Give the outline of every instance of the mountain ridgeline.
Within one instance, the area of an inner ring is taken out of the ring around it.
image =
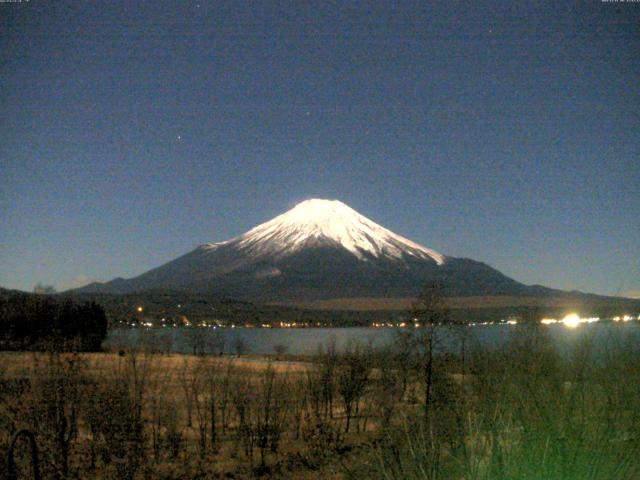
[[[449,257],[411,241],[384,228],[339,201],[313,199],[302,202],[283,214],[239,236],[223,242],[205,244],[174,260],[131,279],[118,278],[106,283],[93,283],[79,290],[85,293],[129,293],[153,290],[168,290],[213,295],[250,301],[291,302],[354,298],[413,298],[428,281],[444,284],[448,297],[488,296],[547,297],[567,293],[543,287],[524,285],[483,263],[471,259]]]

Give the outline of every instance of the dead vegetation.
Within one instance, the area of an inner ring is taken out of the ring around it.
[[[635,344],[609,343],[606,349],[587,340],[567,355],[554,350],[541,327],[516,329],[510,343],[500,351],[476,350],[462,334],[459,353],[444,355],[429,349],[439,341],[430,328],[399,336],[394,346],[382,351],[354,343],[340,353],[332,343],[302,362],[261,357],[208,355],[171,355],[148,348],[117,353],[0,353],[0,470],[15,478],[77,479],[315,478],[526,479],[632,479],[640,476],[640,413],[640,352]],[[34,438],[37,452],[31,448],[30,435]]]

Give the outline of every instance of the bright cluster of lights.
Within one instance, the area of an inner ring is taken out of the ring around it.
[[[404,322],[403,322],[397,325],[390,322],[374,322],[370,325],[374,328],[393,328],[397,327],[404,328],[408,325]]]
[[[553,324],[560,323],[569,328],[575,328],[584,323],[592,323],[597,322],[601,319],[598,317],[593,317],[583,318],[575,313],[570,313],[560,320],[552,318],[543,318],[541,321],[542,324],[547,325]]]
[[[578,315],[574,313],[567,315],[563,318],[562,322],[566,327],[571,328],[575,328],[581,323],[581,319],[579,315]]]
[[[581,317],[576,313],[569,313],[561,319],[551,318],[541,318],[540,323],[544,325],[561,324],[568,328],[574,329],[580,325],[597,322],[601,320],[599,317]],[[411,321],[402,321],[401,323],[385,322],[373,322],[370,327],[379,328],[406,328],[412,326],[416,328],[420,328],[420,323],[416,317]],[[606,321],[623,322],[640,321],[640,315],[632,315],[627,314],[603,319]],[[287,322],[281,321],[276,326],[283,328],[307,327],[311,325],[306,322]],[[216,322],[201,321],[196,325],[200,327],[209,327],[214,329],[224,326]],[[149,328],[155,325],[148,320],[145,322],[136,322],[126,323],[133,327],[140,326]],[[514,317],[507,317],[506,319],[502,319],[499,323],[510,325],[516,325],[520,322]],[[486,322],[470,322],[469,326],[484,325],[492,325],[497,322],[484,321]],[[192,325],[185,315],[181,317],[180,322],[184,326],[190,326]],[[135,309],[139,314],[145,311],[144,306],[136,306]],[[257,326],[264,328],[272,328],[274,325],[264,323]],[[249,323],[245,323],[244,328],[254,328],[256,325]],[[163,318],[160,320],[162,324],[157,326],[165,327],[166,318]],[[236,324],[231,324],[229,328],[235,328]],[[315,326],[324,326],[317,322]],[[176,327],[175,323],[170,326]]]
[[[299,323],[295,321],[291,322],[286,322],[280,321],[279,324],[280,328],[290,328],[305,327],[308,325],[307,324],[303,322]]]

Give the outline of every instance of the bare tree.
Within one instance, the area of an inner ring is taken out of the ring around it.
[[[194,380],[194,374],[192,366],[192,363],[188,357],[183,357],[179,375],[179,382],[183,392],[185,400],[185,404],[187,419],[187,427],[192,427],[194,403],[193,393],[194,391],[192,384]]]
[[[257,397],[255,405],[255,423],[254,427],[256,434],[256,442],[259,449],[261,466],[265,466],[265,455],[268,449],[273,453],[277,453],[286,417],[285,398],[285,392],[288,390],[286,382],[277,376],[273,368],[269,366],[262,376],[258,389]]]
[[[241,356],[248,352],[248,347],[246,343],[241,337],[237,335],[234,339],[233,342],[233,347],[236,354],[236,355]]]
[[[226,363],[219,385],[219,391],[218,398],[222,433],[225,434],[229,426],[230,417],[231,395],[231,384],[234,373],[234,364],[229,359]]]
[[[414,331],[415,349],[416,354],[420,361],[420,367],[424,390],[424,415],[425,423],[429,423],[430,409],[432,401],[432,396],[434,376],[434,360],[436,349],[441,340],[438,335],[439,327],[451,324],[451,318],[449,309],[444,296],[444,289],[441,283],[431,283],[426,285],[419,297],[413,305],[410,313],[416,327]]]
[[[344,363],[338,370],[337,379],[337,389],[343,400],[346,418],[345,432],[349,432],[351,419],[354,413],[357,413],[360,400],[364,394],[368,381],[369,374],[368,359],[357,344],[348,348],[343,357]]]
[[[275,352],[277,358],[281,358],[285,355],[288,350],[288,346],[284,344],[280,343],[279,343],[274,346],[274,354]]]
[[[168,431],[169,423],[173,420],[172,416],[174,413],[171,409],[176,407],[169,399],[169,384],[170,372],[167,370],[163,370],[152,376],[149,383],[147,399],[150,437],[154,460],[158,462],[160,459],[161,452],[166,442],[166,432]]]
[[[401,348],[405,344],[391,345],[377,352],[375,366],[377,375],[373,376],[373,392],[370,396],[373,410],[378,412],[380,418],[381,432],[382,436],[388,435],[394,413],[403,400],[409,383],[411,368],[408,360],[409,352],[408,348]],[[401,339],[406,339],[405,333]]]
[[[199,360],[191,371],[191,377],[189,378],[188,387],[191,391],[191,399],[193,403],[196,423],[195,425],[198,436],[198,448],[201,460],[205,457],[207,450],[208,429],[209,415],[210,410],[208,404],[208,400],[205,394],[207,389],[206,368],[204,360]]]
[[[252,387],[247,377],[249,375],[243,375],[241,371],[240,374],[234,376],[231,385],[231,396],[232,402],[237,418],[237,433],[234,448],[234,455],[236,454],[241,443],[242,444],[245,455],[253,466],[253,452],[255,437],[251,427],[250,417],[253,400]]]
[[[102,456],[105,463],[115,463],[116,477],[125,480],[133,479],[145,461],[145,410],[144,403],[148,385],[151,361],[149,354],[130,351],[123,357],[117,357],[117,365],[102,378],[98,378],[86,405],[85,421],[89,426],[94,442],[101,441],[104,445]]]
[[[54,478],[67,478],[70,474],[70,458],[72,454],[73,442],[78,433],[78,421],[82,379],[85,365],[78,354],[64,355],[56,351],[48,352],[43,366],[36,363],[32,371],[33,378],[30,404],[32,408],[25,419],[32,423],[34,431],[39,433],[41,439],[44,443],[44,452],[49,451],[52,455],[47,464],[54,469]]]
[[[193,355],[202,355],[206,354],[207,340],[206,342],[207,330],[204,328],[200,328],[196,326],[193,326],[186,329],[186,338],[187,342],[191,349]]]

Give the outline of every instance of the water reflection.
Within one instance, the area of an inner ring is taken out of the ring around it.
[[[289,354],[302,355],[317,353],[319,347],[334,341],[338,350],[342,350],[352,341],[378,348],[390,345],[404,329],[390,328],[317,328],[291,329],[196,328],[155,329],[117,329],[110,332],[104,346],[107,350],[142,346],[150,343],[161,346],[161,350],[183,353],[193,353],[195,346],[211,353],[236,354],[236,345],[243,345],[244,353],[263,354],[273,354],[284,345]],[[549,334],[549,338],[561,351],[566,350],[581,339],[590,337],[602,345],[631,340],[640,340],[640,324],[636,322],[597,322],[579,318],[571,329],[575,319],[548,322],[544,328]],[[531,327],[525,324],[513,325],[501,324],[467,326],[470,347],[499,348],[507,343],[511,337]],[[440,327],[441,349],[445,351],[455,351],[459,334],[446,327]]]

